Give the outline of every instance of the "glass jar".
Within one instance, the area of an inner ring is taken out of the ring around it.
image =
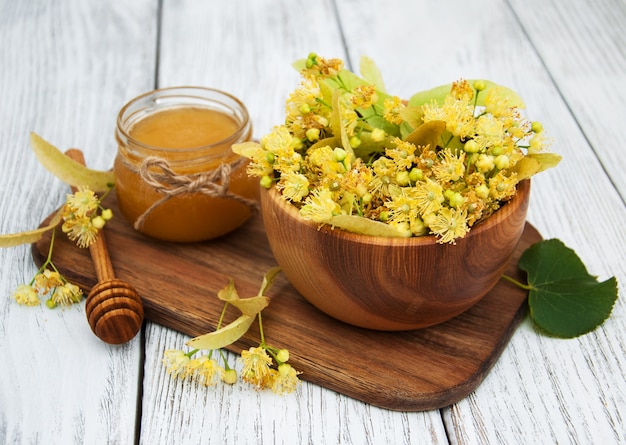
[[[258,204],[258,181],[249,177],[246,172],[247,162],[230,150],[233,144],[251,140],[252,128],[247,110],[240,100],[222,91],[200,87],[174,87],[155,90],[134,98],[120,110],[117,120],[116,135],[118,150],[114,165],[117,198],[120,211],[135,229],[151,237],[168,241],[183,242],[203,241],[224,235],[241,226],[251,215]]]

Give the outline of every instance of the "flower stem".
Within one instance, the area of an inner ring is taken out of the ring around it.
[[[261,342],[261,346],[264,347],[266,346],[265,342],[264,333],[263,329],[261,312],[258,312],[258,320],[260,335]]]

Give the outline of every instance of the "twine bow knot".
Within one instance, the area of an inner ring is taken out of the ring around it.
[[[148,157],[140,164],[138,172],[141,178],[156,191],[164,195],[161,199],[153,203],[134,223],[134,228],[139,230],[143,227],[145,220],[152,211],[172,198],[185,193],[200,193],[208,196],[235,200],[247,206],[254,212],[258,211],[259,206],[257,201],[245,198],[229,191],[231,173],[245,163],[245,159],[241,158],[231,164],[222,163],[219,167],[209,172],[197,173],[186,175],[180,175],[173,171],[166,160],[158,157]]]

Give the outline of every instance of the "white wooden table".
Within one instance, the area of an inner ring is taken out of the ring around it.
[[[253,0],[112,0],[0,0],[0,233],[10,233],[34,228],[63,201],[68,189],[39,165],[29,148],[29,131],[34,131],[61,148],[81,147],[91,167],[107,170],[112,164],[116,149],[113,132],[117,110],[133,96],[160,86],[201,85],[228,90],[248,104],[258,138],[282,120],[284,99],[299,80],[290,62],[313,51],[328,57],[342,57],[356,70],[361,55],[370,55],[381,67],[388,90],[401,96],[464,77],[489,79],[516,89],[526,101],[531,118],[541,121],[554,139],[553,149],[565,158],[559,167],[535,178],[528,219],[547,238],[558,237],[579,253],[591,272],[603,280],[615,274],[623,287],[611,318],[593,333],[573,340],[556,340],[537,334],[528,320],[523,322],[487,378],[473,394],[453,406],[428,412],[410,413],[380,409],[305,382],[297,393],[282,397],[254,390],[243,384],[206,389],[169,378],[160,362],[164,349],[183,346],[186,336],[151,323],[129,344],[119,347],[105,345],[92,335],[84,318],[84,304],[63,310],[21,307],[8,298],[16,286],[31,279],[36,270],[28,246],[0,250],[0,443],[223,444],[374,444],[443,443],[598,444],[626,443],[626,307],[623,288],[626,281],[626,165],[624,143],[626,116],[626,3],[622,0],[451,0],[438,2],[425,0]]]

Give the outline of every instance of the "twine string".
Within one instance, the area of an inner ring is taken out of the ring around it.
[[[163,195],[162,199],[157,200],[141,215],[137,219],[134,224],[134,229],[141,230],[148,216],[157,208],[176,196],[187,193],[199,193],[211,197],[229,199],[239,202],[249,207],[251,211],[256,212],[260,209],[257,201],[243,197],[229,191],[230,181],[232,172],[244,164],[246,159],[241,158],[231,164],[222,163],[219,167],[209,172],[196,173],[187,175],[180,175],[173,171],[165,159],[151,156],[144,159],[136,171],[144,182],[151,186],[154,190]]]

